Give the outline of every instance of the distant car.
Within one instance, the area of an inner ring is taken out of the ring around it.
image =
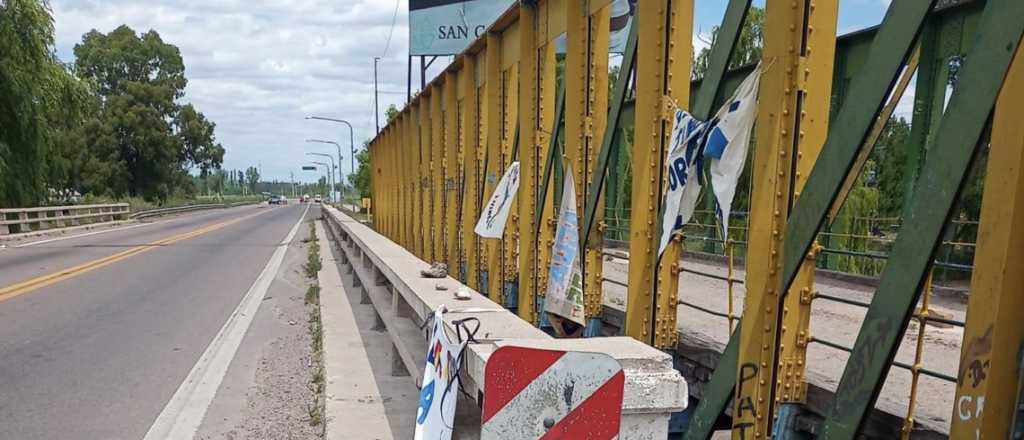
[[[310,200],[310,195],[308,194],[304,194],[300,199],[300,203],[308,203]]]
[[[322,202],[322,198],[321,195],[317,194],[314,199],[315,204],[316,203],[320,203]]]
[[[287,205],[287,198],[283,196],[271,196],[269,200],[268,199],[268,204],[273,205]]]

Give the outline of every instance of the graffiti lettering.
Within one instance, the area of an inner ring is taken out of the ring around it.
[[[745,440],[747,431],[755,425],[751,422],[747,422],[743,423],[740,423],[733,426],[734,433],[738,431],[740,440]]]

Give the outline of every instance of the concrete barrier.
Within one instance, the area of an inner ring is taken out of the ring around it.
[[[128,203],[83,205],[27,208],[0,209],[0,236],[4,235],[75,226],[87,224],[123,220],[127,220],[130,213]]]
[[[453,336],[457,333],[451,321],[474,317],[480,320],[480,328],[476,335],[479,344],[469,344],[461,380],[472,401],[460,403],[460,407],[482,404],[485,365],[490,354],[501,345],[512,345],[572,351],[604,352],[621,362],[626,377],[620,439],[667,439],[669,416],[686,408],[688,394],[687,384],[678,371],[673,368],[671,356],[628,337],[610,337],[579,339],[555,339],[487,298],[450,277],[443,279],[428,279],[420,277],[420,271],[430,265],[395,243],[333,207],[323,206],[322,212],[334,245],[338,251],[342,274],[351,274],[362,291],[362,302],[373,305],[378,315],[377,325],[386,329],[392,342],[395,356],[392,374],[410,374],[420,386],[427,341],[423,323],[438,306],[444,304],[450,310],[445,315],[446,330]],[[454,293],[460,289],[469,290],[470,300],[455,300]],[[459,420],[459,425],[466,426],[466,420]]]

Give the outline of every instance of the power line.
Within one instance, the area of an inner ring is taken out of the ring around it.
[[[392,38],[397,19],[397,14],[402,0],[396,0],[393,15],[392,21],[388,37],[386,41],[386,45],[383,53],[380,58],[383,59],[385,58],[387,53],[390,46],[390,42]]]

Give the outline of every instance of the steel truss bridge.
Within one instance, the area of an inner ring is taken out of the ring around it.
[[[665,176],[663,172],[674,104],[705,121],[754,66],[728,70],[751,0],[729,0],[703,79],[691,81],[694,0],[646,0],[639,2],[624,55],[608,57],[610,0],[536,0],[518,2],[422,91],[371,142],[373,227],[426,261],[444,261],[462,281],[536,325],[547,325],[540,311],[554,239],[557,200],[564,166],[575,170],[584,257],[584,292],[588,336],[623,334],[673,354],[691,385],[693,406],[673,419],[673,430],[688,439],[708,438],[714,430],[730,429],[736,439],[897,437],[1014,438],[1024,435],[1024,183],[1024,58],[1015,59],[1024,27],[1024,2],[1017,0],[893,0],[880,26],[837,37],[837,1],[766,0],[759,112],[754,134],[745,280],[728,275],[731,308],[724,314],[732,334],[710,360],[697,356],[680,329],[680,274],[686,271],[681,236],[658,258],[657,253]],[[914,111],[905,173],[910,180],[900,228],[869,302],[820,294],[814,284],[823,233],[834,219],[914,75]],[[936,254],[973,164],[987,154],[981,212],[966,320],[947,319],[930,313],[931,276]],[[605,206],[624,195],[630,191],[627,294],[622,308],[604,304]],[[503,240],[482,240],[472,232],[481,208],[510,162],[520,161],[522,182]],[[815,337],[810,331],[812,305],[819,301],[837,301],[866,307],[855,342],[847,347]],[[958,374],[950,375],[927,369],[921,352],[926,326],[937,322],[964,328]],[[948,380],[956,386],[949,425],[933,428],[914,418],[920,376]],[[826,387],[810,379],[807,349],[816,342],[849,351],[837,385]],[[893,366],[911,372],[905,415],[876,409],[877,398]],[[913,363],[894,360],[910,323],[920,332]],[[732,310],[732,285],[741,281],[747,290],[742,310]],[[618,74],[609,76],[609,63],[618,64]],[[947,97],[951,74],[958,79]],[[711,373],[695,374],[697,363]],[[564,55],[555,42],[564,36]]]

